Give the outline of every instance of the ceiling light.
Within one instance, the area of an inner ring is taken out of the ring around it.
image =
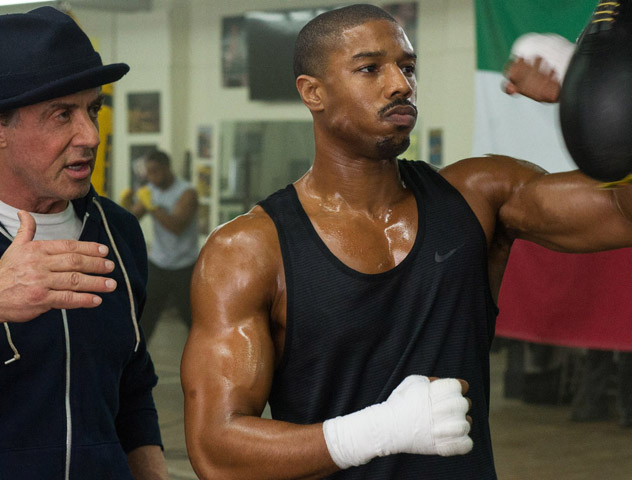
[[[0,0],[0,7],[5,6],[36,3],[51,3],[51,0]]]

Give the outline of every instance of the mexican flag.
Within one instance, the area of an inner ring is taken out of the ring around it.
[[[499,310],[496,332],[499,336],[540,343],[589,348],[632,351],[632,300],[628,292],[632,286],[629,273],[632,269],[632,248],[588,254],[568,254],[556,253],[529,242],[515,241],[504,277],[498,302]],[[500,153],[531,161],[551,172],[572,170],[576,168],[566,150],[559,126],[557,105],[542,104],[522,97],[510,97],[502,91],[503,78],[502,72],[515,39],[527,32],[556,33],[574,42],[585,26],[597,4],[596,0],[476,0],[477,43],[476,102],[475,136],[473,154]]]
[[[475,124],[473,154],[477,156],[492,153],[504,154],[533,162],[551,172],[572,170],[576,168],[566,150],[559,126],[557,105],[539,103],[519,96],[511,97],[502,91],[503,78],[502,71],[509,57],[513,42],[522,35],[529,32],[546,33],[556,33],[574,42],[589,20],[597,2],[592,0],[476,0],[477,69],[475,79]]]

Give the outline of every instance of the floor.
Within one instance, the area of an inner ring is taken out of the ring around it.
[[[569,407],[527,404],[520,400],[504,398],[502,377],[505,367],[505,355],[502,351],[492,354],[492,394],[490,418],[498,478],[502,480],[632,480],[632,428],[624,429],[618,426],[614,418],[609,421],[590,423],[575,423],[568,420]],[[160,379],[155,392],[155,400],[158,407],[166,457],[171,480],[197,479],[187,459],[183,426],[183,398],[179,380],[179,363],[187,332],[183,325],[167,311],[161,320],[149,345]]]

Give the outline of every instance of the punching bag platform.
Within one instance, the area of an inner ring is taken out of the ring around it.
[[[603,1],[598,4],[588,24],[580,36],[565,77],[560,94],[560,118],[562,133],[567,147],[578,168],[589,176],[604,182],[617,182],[632,173],[632,0]]]

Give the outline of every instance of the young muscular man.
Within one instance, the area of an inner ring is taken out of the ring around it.
[[[562,251],[592,251],[632,245],[632,193],[629,188],[606,192],[579,172],[548,175],[535,165],[502,156],[464,159],[437,172],[422,162],[399,161],[395,158],[407,148],[416,117],[415,54],[401,27],[381,9],[364,4],[326,12],[309,23],[298,36],[295,58],[296,87],[313,116],[316,150],[312,168],[300,180],[264,200],[249,212],[213,232],[199,257],[192,284],[193,325],[185,350],[182,367],[188,449],[196,472],[202,479],[291,479],[300,478],[413,479],[496,479],[488,423],[489,381],[488,351],[496,314],[495,299],[513,239],[522,238]],[[274,420],[259,418],[268,400]]]

